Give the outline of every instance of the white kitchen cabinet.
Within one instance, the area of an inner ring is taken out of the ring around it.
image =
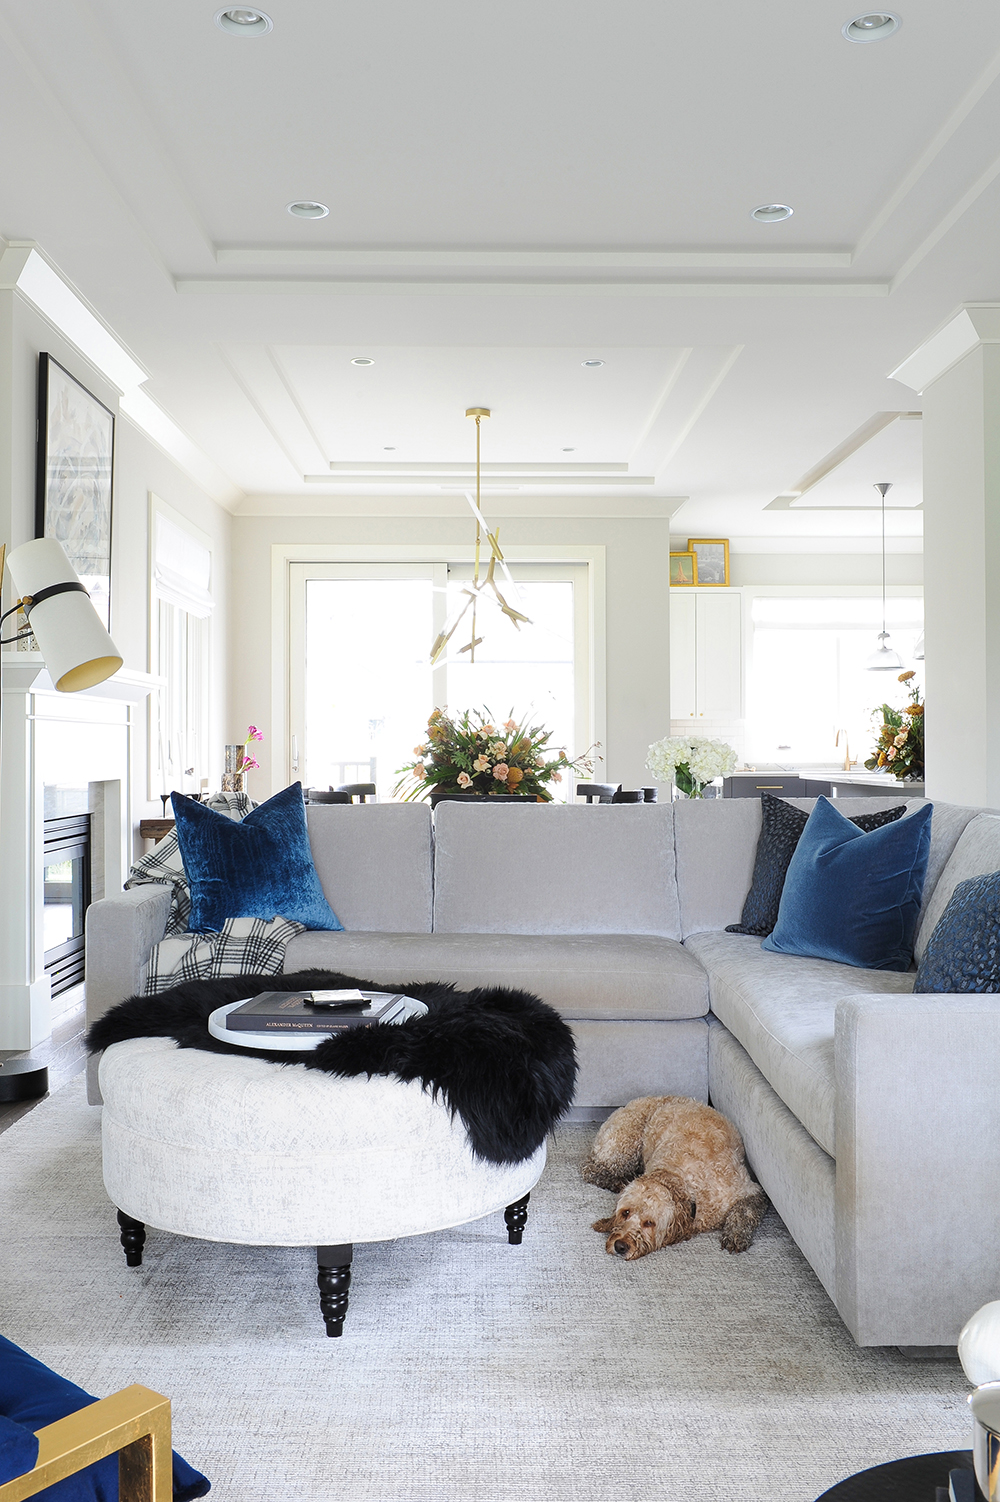
[[[742,718],[742,601],[738,592],[677,588],[670,591],[671,720],[736,719]]]

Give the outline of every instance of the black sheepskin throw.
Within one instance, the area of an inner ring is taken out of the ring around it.
[[[313,969],[292,974],[248,976],[187,982],[154,996],[133,996],[112,1008],[88,1030],[87,1045],[93,1054],[125,1039],[155,1036],[173,1038],[180,1047],[254,1056],[282,1064],[297,1063],[341,1077],[392,1075],[405,1082],[418,1080],[463,1120],[474,1153],[484,1160],[508,1165],[530,1157],[572,1102],[577,1068],[572,1032],[553,1009],[529,992],[505,988],[483,988],[461,993],[448,984],[413,982],[385,984]],[[398,992],[425,1002],[428,1014],[396,1024],[379,1023],[341,1033],[304,1053],[248,1049],[216,1039],[208,1032],[207,1018],[217,1007],[269,990],[292,991],[349,987]]]

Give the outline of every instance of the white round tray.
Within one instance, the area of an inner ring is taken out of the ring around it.
[[[313,1032],[293,1034],[264,1031],[259,1032],[228,1030],[225,1024],[226,1015],[252,998],[245,998],[225,1005],[213,1011],[208,1018],[208,1031],[216,1039],[247,1048],[302,1052],[316,1048],[332,1034],[325,1032]],[[399,996],[406,1004],[405,1010],[393,1019],[393,1023],[402,1022],[412,1017],[425,1015],[428,1009],[425,1004],[413,998]],[[365,990],[361,994],[369,1000],[397,993],[383,993]]]

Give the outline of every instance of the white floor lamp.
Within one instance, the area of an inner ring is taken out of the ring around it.
[[[123,665],[123,660],[60,543],[54,538],[40,538],[15,548],[5,561],[20,599],[0,616],[0,624],[20,608],[29,624],[13,636],[0,640],[1,647],[33,634],[57,692],[77,692],[105,681]],[[0,1103],[39,1098],[48,1088],[47,1068],[24,1055],[0,1063]],[[6,548],[0,545],[0,585],[2,589]],[[2,695],[0,691],[0,722],[2,718]]]

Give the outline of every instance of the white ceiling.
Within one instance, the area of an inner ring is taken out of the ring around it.
[[[492,407],[482,438],[489,483],[545,498],[601,492],[622,507],[685,495],[677,531],[781,538],[874,535],[870,472],[895,483],[891,535],[919,534],[919,422],[896,422],[788,508],[770,505],[880,412],[920,410],[919,397],[886,374],[961,303],[998,297],[995,249],[1000,216],[1000,12],[985,0],[965,0],[958,26],[928,0],[901,0],[902,29],[883,44],[852,46],[840,34],[851,0],[719,0],[709,9],[663,0],[470,8],[454,0],[357,6],[323,0],[263,0],[275,24],[267,37],[232,37],[214,26],[215,0],[174,0],[170,7],[113,0],[0,0],[0,236],[37,242],[150,373],[145,390],[247,495],[247,508],[368,497],[445,495],[475,452],[466,405]],[[327,220],[294,221],[284,204],[302,196],[330,204]],[[749,210],[772,199],[795,206],[786,224],[756,225]]]

